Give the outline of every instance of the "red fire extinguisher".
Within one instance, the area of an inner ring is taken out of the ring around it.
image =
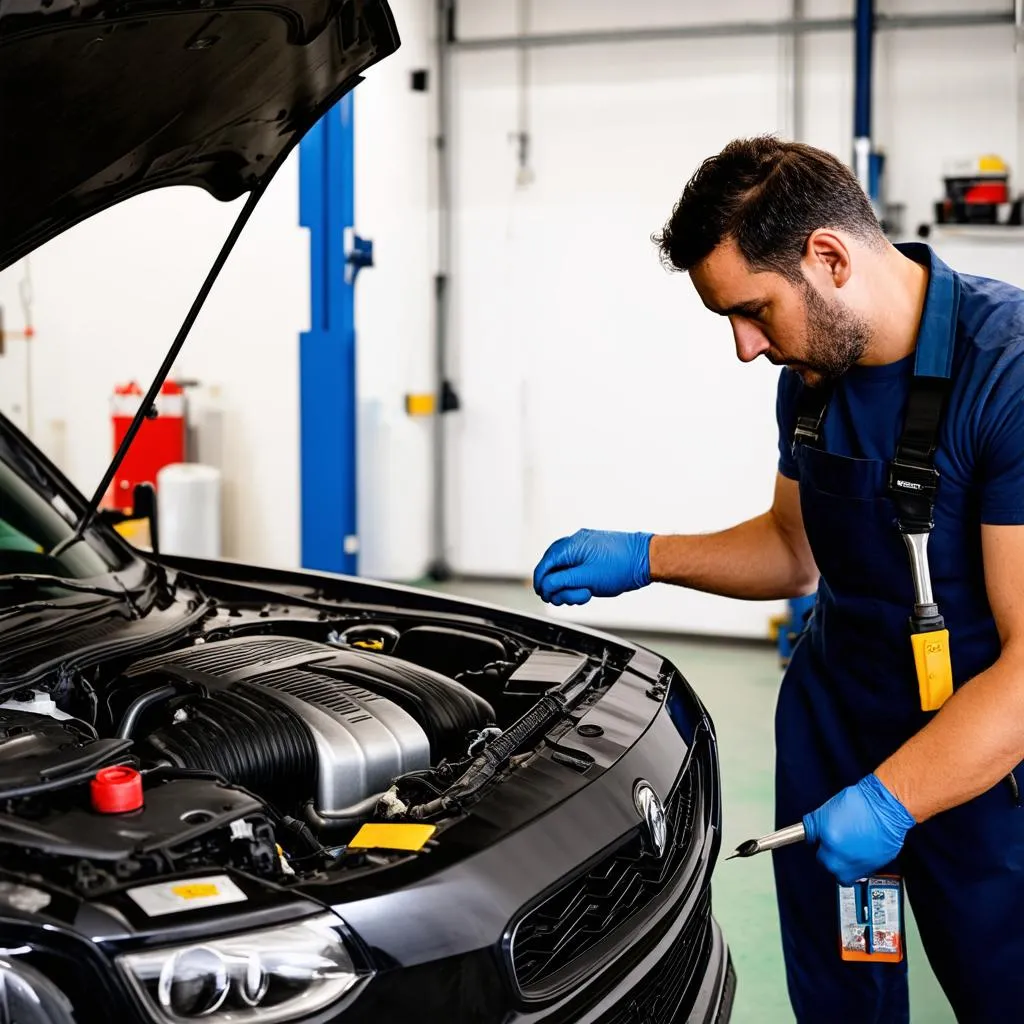
[[[166,465],[185,461],[186,445],[186,406],[184,388],[172,381],[166,381],[155,401],[155,411],[143,423],[132,445],[114,477],[105,505],[127,511],[131,507],[135,485],[148,482],[156,488],[158,471]],[[116,386],[111,401],[113,437],[113,452],[118,449],[138,409],[144,394],[136,381]]]

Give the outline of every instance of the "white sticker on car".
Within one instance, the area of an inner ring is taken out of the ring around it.
[[[148,916],[158,916],[247,900],[246,894],[228,877],[221,875],[187,879],[177,882],[166,882],[137,887],[127,891],[130,897]]]

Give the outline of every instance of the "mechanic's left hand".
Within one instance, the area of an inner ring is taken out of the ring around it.
[[[914,818],[873,773],[853,786],[848,787],[817,809],[803,817],[807,843],[820,843],[817,855],[819,861],[845,886],[891,863],[902,848],[907,831],[915,824]]]

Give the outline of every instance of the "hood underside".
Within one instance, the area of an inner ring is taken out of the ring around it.
[[[399,41],[387,0],[276,0],[272,4],[235,0],[0,0],[0,270],[86,217],[135,195],[162,186],[196,184],[220,200],[231,200],[267,181],[296,142],[357,81],[364,70],[396,50]]]

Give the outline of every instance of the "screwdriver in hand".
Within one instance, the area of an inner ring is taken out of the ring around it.
[[[725,859],[732,859],[736,857],[746,858],[762,852],[805,841],[806,835],[803,822],[787,827],[759,838],[747,840]]]

